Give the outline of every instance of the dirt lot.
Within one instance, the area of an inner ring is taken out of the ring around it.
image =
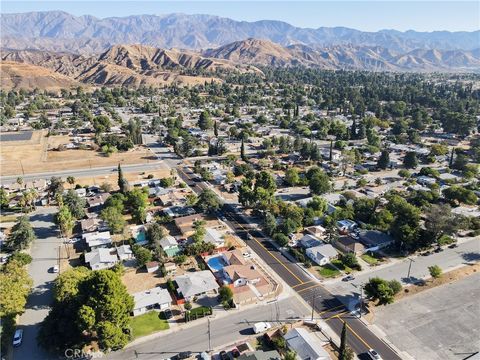
[[[118,174],[113,171],[111,175],[92,176],[75,178],[75,184],[70,187],[74,188],[76,184],[80,184],[81,186],[102,185],[103,183],[107,183],[111,185],[113,190],[118,190]],[[154,171],[149,171],[144,174],[141,172],[126,172],[124,169],[124,176],[129,182],[133,182],[142,180],[146,180],[147,175],[153,175],[155,179],[165,178],[171,176],[169,169],[161,169]],[[63,184],[67,189],[71,186],[67,183]]]
[[[92,150],[85,150],[73,149],[61,151],[56,151],[48,150],[70,142],[69,136],[56,136],[46,137],[46,131],[41,131],[34,131],[31,139],[27,141],[15,141],[3,142],[0,151],[0,166],[2,169],[2,175],[12,175],[24,173],[39,173],[60,170],[76,169],[92,167],[98,167],[115,165],[119,163],[124,164],[132,164],[147,163],[157,159],[148,149],[141,147],[125,152],[120,152],[113,154],[109,157],[104,156],[100,153]]]

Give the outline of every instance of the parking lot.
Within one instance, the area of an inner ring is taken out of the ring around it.
[[[374,323],[384,331],[387,337],[395,346],[408,353],[415,359],[443,360],[448,359],[464,359],[480,350],[480,306],[478,302],[480,295],[480,274],[477,273],[454,283],[431,289],[384,307],[377,308]]]

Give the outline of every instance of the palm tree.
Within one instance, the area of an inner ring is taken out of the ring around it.
[[[35,204],[39,196],[39,195],[38,191],[34,188],[32,188],[28,191],[30,203],[31,209],[35,210],[36,209],[36,205]]]

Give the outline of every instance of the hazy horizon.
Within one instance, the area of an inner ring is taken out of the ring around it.
[[[100,19],[144,15],[164,16],[175,13],[190,15],[209,15],[249,22],[262,21],[282,21],[296,27],[316,29],[320,27],[344,27],[361,31],[374,32],[384,30],[428,32],[442,31],[457,32],[470,32],[480,30],[479,2],[472,1],[464,2],[442,1],[406,1],[402,2],[392,1],[304,1],[298,2],[282,1],[276,2],[274,8],[271,1],[179,1],[175,2],[167,1],[141,1],[137,2],[127,1],[116,1],[117,6],[112,7],[112,0],[105,0],[100,2],[82,1],[50,1],[42,2],[20,1],[3,1],[1,8],[1,14],[55,11],[63,11],[76,16],[90,15]],[[255,6],[255,12],[250,11],[251,6]],[[87,3],[89,11],[85,11]]]

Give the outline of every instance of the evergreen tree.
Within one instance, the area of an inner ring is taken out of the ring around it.
[[[390,162],[390,160],[389,153],[387,149],[382,150],[382,151],[377,163],[377,167],[381,169],[385,169],[389,166]]]
[[[409,169],[410,168],[415,168],[418,166],[418,162],[416,154],[416,152],[412,151],[408,151],[410,152],[407,152],[404,158],[404,164],[405,168]]]
[[[333,140],[331,140],[330,145],[329,157],[329,161],[332,161],[333,155]]]
[[[215,137],[218,137],[218,133],[217,122],[216,120],[214,123],[214,133]]]
[[[242,137],[241,144],[241,159],[246,162],[247,160],[245,150],[245,146],[243,138]]]
[[[126,181],[123,176],[123,172],[121,168],[120,164],[118,164],[118,185],[121,193],[125,193],[127,189],[126,188]]]
[[[357,128],[356,121],[357,120],[353,119],[352,125],[350,129],[350,139],[356,139],[357,137]]]
[[[343,326],[342,328],[340,344],[339,351],[339,360],[345,360],[345,351],[347,346],[346,342],[347,334],[347,327],[346,322],[343,322]]]

